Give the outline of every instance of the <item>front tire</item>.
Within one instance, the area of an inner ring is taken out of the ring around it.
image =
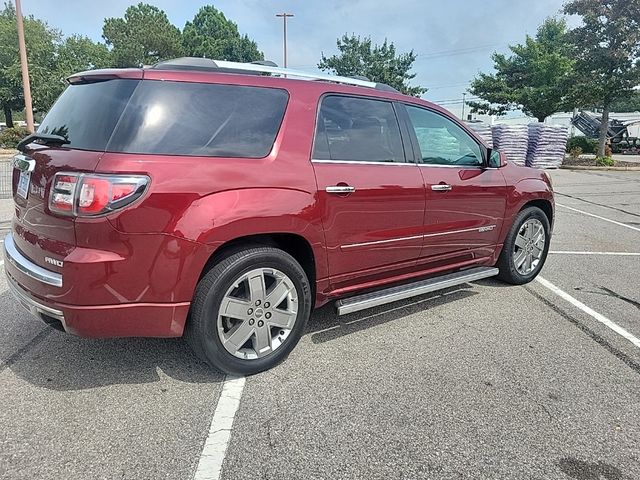
[[[223,259],[204,275],[198,285],[185,333],[186,340],[198,356],[214,367],[226,373],[238,375],[249,375],[269,369],[283,361],[299,341],[311,311],[311,288],[304,270],[294,258],[282,250],[269,247],[255,247],[239,251]]]
[[[510,284],[519,285],[530,282],[538,275],[544,264],[548,253],[550,241],[550,226],[548,218],[542,210],[536,207],[527,207],[517,214],[504,242],[503,248],[496,266],[500,269],[498,278]]]

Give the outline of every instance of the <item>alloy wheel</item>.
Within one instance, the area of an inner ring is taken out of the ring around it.
[[[242,274],[227,291],[221,303],[217,319],[217,330],[221,343],[228,352],[239,358],[249,360],[260,358],[278,349],[288,337],[296,322],[298,309],[298,293],[292,280],[285,273],[273,268],[258,268]]]
[[[530,218],[522,224],[518,232],[514,243],[513,260],[516,270],[522,275],[528,275],[536,269],[543,255],[546,242],[546,234],[542,222],[535,218]]]

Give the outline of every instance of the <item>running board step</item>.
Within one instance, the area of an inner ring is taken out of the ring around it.
[[[500,272],[497,268],[489,267],[477,267],[431,278],[404,285],[389,288],[359,295],[345,299],[337,300],[336,305],[338,315],[343,315],[385,304],[423,294],[494,276]]]

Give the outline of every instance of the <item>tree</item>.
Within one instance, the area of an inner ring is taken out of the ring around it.
[[[524,44],[510,46],[511,55],[494,53],[492,57],[494,64],[495,74],[480,73],[472,82],[469,92],[482,100],[468,102],[474,111],[496,115],[501,115],[511,110],[522,110],[525,114],[535,117],[541,122],[550,115],[564,108],[567,100],[567,90],[573,69],[573,61],[570,56],[570,46],[568,42],[566,24],[562,19],[549,18],[539,27],[535,37],[527,36]]]
[[[614,101],[611,105],[611,112],[640,112],[640,92],[635,92],[630,95],[622,97]]]
[[[136,67],[152,64],[162,60],[178,57],[183,54],[180,30],[170,23],[165,12],[154,6],[142,3],[128,7],[123,18],[105,18],[103,29],[103,37],[108,45],[112,46],[113,63],[117,67]]]
[[[66,80],[71,74],[92,69],[112,67],[112,61],[111,55],[105,44],[97,43],[86,37],[77,35],[72,35],[56,45],[55,54],[50,62],[47,80],[38,90],[37,110],[47,111],[67,85]]]
[[[24,101],[18,45],[16,21],[16,13],[13,5],[7,3],[0,13],[0,104],[2,108],[7,126],[13,127],[13,111],[24,109]],[[32,90],[34,108],[43,107],[41,101],[50,81],[50,71],[51,61],[55,53],[55,44],[60,38],[60,33],[56,30],[49,27],[45,22],[35,19],[32,15],[24,18],[25,39],[29,63],[29,71]]]
[[[186,55],[190,56],[241,62],[250,62],[264,59],[263,53],[258,50],[257,44],[249,39],[247,35],[241,36],[235,23],[227,19],[224,14],[212,6],[205,6],[200,9],[191,22],[187,22],[182,32],[182,43]]]
[[[572,0],[565,4],[564,10],[566,14],[582,16],[582,24],[570,32],[570,37],[574,46],[572,54],[576,61],[575,68],[576,72],[572,96],[578,106],[595,106],[602,109],[602,118],[597,156],[605,156],[606,133],[612,104],[616,100],[631,96],[634,87],[640,83],[640,66],[638,60],[640,56],[640,0]]]
[[[387,84],[408,95],[419,96],[428,90],[419,86],[410,86],[409,81],[417,76],[409,72],[416,58],[413,50],[407,53],[397,54],[394,44],[385,40],[382,45],[373,45],[370,37],[351,36],[345,35],[336,41],[340,54],[327,57],[323,54],[317,68],[343,76],[364,76],[375,82]]]

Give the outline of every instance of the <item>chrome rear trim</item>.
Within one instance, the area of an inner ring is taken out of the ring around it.
[[[11,292],[17,300],[21,303],[23,307],[33,315],[39,318],[41,313],[60,321],[64,326],[64,315],[62,311],[47,306],[37,301],[33,298],[25,291],[7,274],[8,285]]]
[[[57,287],[62,287],[63,283],[61,274],[47,270],[35,264],[20,252],[17,248],[13,239],[12,232],[5,237],[4,244],[5,259],[23,273],[28,276],[43,283]]]

